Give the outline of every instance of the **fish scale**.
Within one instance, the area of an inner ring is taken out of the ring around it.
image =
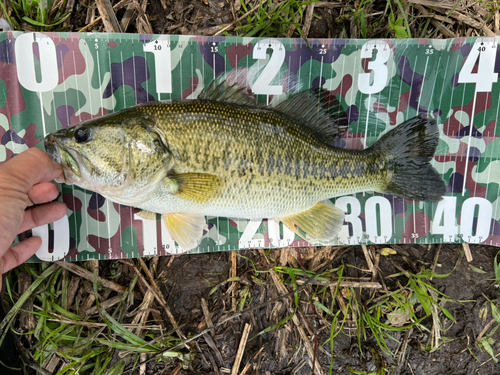
[[[421,117],[407,121],[384,135],[373,147],[363,150],[347,150],[334,147],[325,142],[339,133],[337,121],[324,101],[325,91],[314,89],[300,93],[275,108],[265,107],[251,100],[242,88],[214,83],[201,93],[199,100],[168,103],[155,102],[134,107],[51,134],[45,140],[46,148],[53,158],[62,163],[66,182],[97,191],[113,201],[142,209],[141,216],[154,219],[156,213],[161,214],[172,237],[185,249],[196,247],[204,233],[206,215],[253,219],[268,217],[280,221],[300,236],[329,242],[338,232],[344,221],[344,212],[337,208],[320,202],[329,198],[357,192],[375,191],[398,195],[405,198],[435,201],[441,199],[445,189],[443,179],[429,163],[437,146],[439,136],[435,122]],[[414,185],[415,176],[425,176],[428,181],[425,188]],[[335,113],[345,118],[334,104]]]

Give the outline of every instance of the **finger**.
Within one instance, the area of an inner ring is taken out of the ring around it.
[[[15,245],[6,251],[7,252],[3,255],[1,263],[3,263],[3,274],[11,269],[16,267],[28,260],[31,256],[35,254],[42,244],[42,241],[40,237],[31,237]]]
[[[0,166],[0,172],[4,181],[14,184],[11,188],[15,188],[20,189],[26,192],[35,184],[41,182],[48,182],[58,177],[62,174],[62,169],[60,165],[56,163],[44,152],[36,148],[31,148],[16,156],[12,159]]]
[[[33,204],[40,204],[49,202],[57,198],[59,191],[56,185],[52,183],[48,182],[45,182],[34,185],[29,191],[28,194],[29,198]]]
[[[25,211],[24,218],[18,233],[21,233],[27,230],[46,224],[51,223],[60,219],[65,215],[67,211],[67,207],[65,203],[61,202],[53,202],[30,208]]]

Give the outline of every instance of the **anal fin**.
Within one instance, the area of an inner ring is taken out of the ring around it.
[[[285,226],[301,237],[309,241],[314,240],[324,243],[327,242],[332,241],[341,229],[344,222],[344,212],[334,206],[331,206],[320,202],[311,208],[297,214],[282,218],[275,218],[276,221],[282,221]],[[307,235],[307,238],[298,230],[299,229]]]
[[[169,233],[173,240],[175,240],[185,251],[190,250],[198,246],[203,236],[203,231],[207,226],[205,216],[201,214],[181,213],[172,213],[170,214],[163,214],[162,218]]]

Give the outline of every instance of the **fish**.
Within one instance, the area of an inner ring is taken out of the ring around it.
[[[309,89],[296,94],[274,107],[258,103],[253,95],[245,88],[214,81],[194,100],[144,103],[47,134],[44,141],[46,153],[63,167],[63,175],[57,181],[96,192],[113,202],[141,209],[139,216],[153,220],[160,214],[171,237],[186,251],[197,247],[207,229],[206,216],[252,219],[269,218],[282,223],[299,236],[311,242],[327,243],[334,239],[344,224],[344,212],[330,203],[328,199],[349,194],[371,191],[414,200],[435,202],[441,200],[446,191],[445,183],[431,163],[439,141],[439,131],[435,120],[419,116],[405,121],[384,134],[370,147],[360,150],[344,149],[333,145],[348,124],[347,116],[339,101],[324,89]]]

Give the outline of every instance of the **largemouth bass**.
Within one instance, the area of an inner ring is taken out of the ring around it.
[[[206,224],[205,215],[241,218],[271,218],[281,222],[301,237],[326,243],[336,236],[344,223],[344,212],[332,205],[321,202],[333,197],[365,191],[375,191],[410,199],[432,201],[440,200],[445,192],[445,183],[430,163],[439,141],[438,128],[435,121],[419,117],[406,121],[385,134],[371,147],[364,150],[347,150],[328,145],[339,133],[339,119],[346,119],[339,102],[327,107],[323,99],[326,91],[314,89],[297,94],[273,108],[257,103],[254,97],[237,87],[213,82],[195,101],[188,101],[147,103],[56,131],[45,138],[46,152],[63,167],[64,175],[61,182],[97,192],[116,203],[140,208],[142,217],[154,219],[160,213],[171,236],[186,251],[199,245]]]

